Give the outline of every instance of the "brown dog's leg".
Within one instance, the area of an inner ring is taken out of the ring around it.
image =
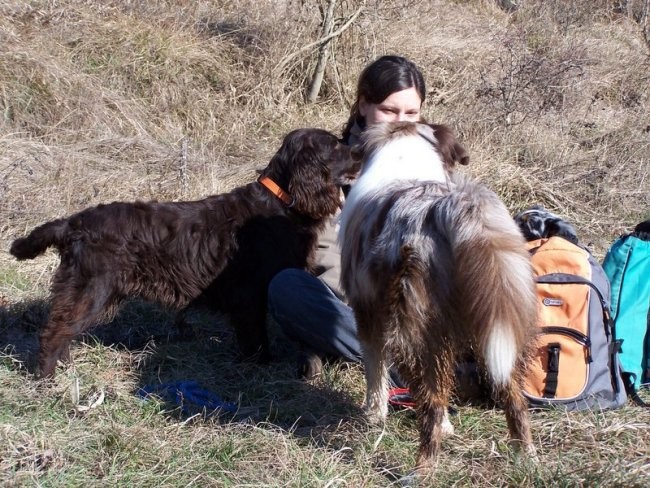
[[[56,366],[59,359],[65,360],[69,359],[69,345],[72,337],[59,331],[65,328],[65,322],[52,314],[45,327],[41,332],[40,337],[39,368],[39,377],[44,378],[53,377]]]
[[[244,360],[253,360],[259,363],[264,364],[270,361],[270,354],[267,334],[265,324],[265,309],[261,307],[262,312],[255,310],[231,312],[231,322],[234,327],[238,344]]]
[[[49,319],[40,335],[39,370],[40,377],[53,377],[58,359],[65,360],[69,359],[69,348],[71,340],[90,327],[109,315],[109,310],[115,307],[107,307],[108,298],[104,288],[98,280],[85,286],[73,289],[59,285],[54,287]]]

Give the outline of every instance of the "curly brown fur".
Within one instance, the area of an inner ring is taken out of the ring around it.
[[[49,319],[40,336],[39,368],[41,376],[53,376],[58,359],[67,359],[70,341],[88,328],[110,320],[126,297],[138,297],[176,308],[184,307],[198,299],[213,308],[230,314],[243,355],[266,361],[269,355],[265,326],[267,285],[279,270],[291,267],[307,269],[311,267],[319,230],[340,205],[339,188],[356,170],[347,147],[339,144],[335,136],[321,129],[301,129],[289,133],[261,175],[269,177],[294,198],[290,207],[258,182],[253,182],[227,193],[192,202],[162,203],[153,202],[115,203],[89,208],[67,218],[51,221],[36,228],[27,236],[13,242],[10,252],[19,259],[33,259],[51,246],[58,250],[61,260],[53,279]]]

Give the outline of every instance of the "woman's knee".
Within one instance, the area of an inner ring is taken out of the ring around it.
[[[287,289],[291,289],[295,287],[297,282],[304,281],[305,275],[310,276],[306,271],[294,268],[287,268],[277,273],[271,280],[268,287],[269,295],[273,294],[284,293]]]

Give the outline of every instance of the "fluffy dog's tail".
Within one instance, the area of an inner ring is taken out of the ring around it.
[[[464,188],[460,186],[457,205],[463,209],[460,213],[456,212],[452,242],[455,266],[455,287],[460,297],[458,307],[468,328],[467,335],[473,339],[495,386],[508,384],[517,361],[533,334],[537,311],[533,272],[523,238],[504,205],[493,192],[479,184],[469,184]]]
[[[12,244],[9,252],[19,260],[33,259],[44,252],[49,246],[60,246],[67,232],[68,224],[67,219],[58,219],[44,224],[34,229],[29,235],[15,240]]]

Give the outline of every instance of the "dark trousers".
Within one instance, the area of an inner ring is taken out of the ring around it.
[[[356,323],[352,309],[335,295],[328,286],[309,273],[298,269],[286,269],[277,274],[270,283],[268,293],[268,310],[271,316],[279,325],[285,335],[307,349],[325,356],[356,362],[362,362],[362,349],[356,334]],[[403,384],[394,370],[390,369],[391,382],[399,386]]]

